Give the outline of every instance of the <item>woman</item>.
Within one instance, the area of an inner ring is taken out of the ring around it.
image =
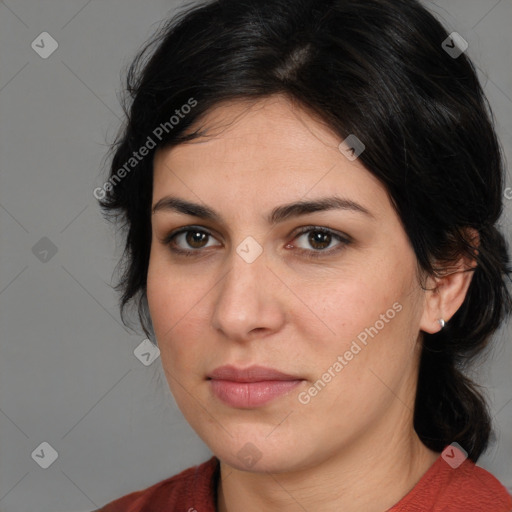
[[[492,425],[485,401],[463,371],[510,312],[511,299],[505,283],[510,271],[506,244],[496,225],[502,209],[503,163],[486,100],[459,38],[450,35],[418,2],[408,0],[218,0],[196,7],[171,20],[130,66],[127,85],[132,101],[127,110],[127,123],[114,147],[110,179],[96,194],[106,214],[123,218],[127,232],[121,308],[135,302],[145,333],[158,345],[168,384],[184,416],[216,456],[201,465],[102,507],[101,512],[184,511],[465,511],[509,512],[512,499],[493,475],[474,465],[488,444]]]

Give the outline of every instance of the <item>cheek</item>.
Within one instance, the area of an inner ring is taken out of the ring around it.
[[[305,315],[298,311],[294,313],[294,320],[306,338],[314,342],[314,349],[315,371],[323,374],[338,361],[338,356],[342,356],[344,369],[335,374],[345,376],[335,381],[340,385],[359,385],[363,379],[375,385],[375,377],[368,372],[369,367],[394,380],[396,372],[400,372],[400,365],[409,365],[417,331],[419,287],[414,285],[413,258],[408,259],[403,252],[403,258],[382,259],[362,268],[354,265],[353,269],[329,280],[324,280],[323,293],[308,284],[300,288],[305,303],[312,304],[317,317],[314,322],[310,322],[312,315]]]
[[[320,359],[332,357],[332,352],[349,350],[352,341],[377,324],[378,338],[384,337],[397,329],[403,322],[403,318],[391,318],[394,312],[393,305],[398,301],[403,307],[410,298],[414,259],[400,251],[401,257],[392,257],[396,252],[374,254],[362,264],[358,258],[347,260],[341,268],[312,268],[306,272],[298,272],[297,268],[282,266],[277,272],[287,286],[276,284],[274,291],[269,291],[269,301],[277,308],[281,308],[287,324],[280,327],[299,331],[292,336],[300,343],[296,350],[308,350],[307,344],[314,341],[316,357]],[[162,360],[178,368],[178,362],[190,367],[195,356],[207,357],[205,351],[214,340],[215,333],[211,329],[212,301],[216,296],[216,284],[220,276],[210,271],[199,272],[190,267],[172,268],[166,257],[165,250],[152,249],[147,279],[147,295],[152,321],[162,354]],[[400,313],[396,317],[403,317],[410,314]],[[384,320],[379,320],[382,314],[386,315]]]
[[[211,286],[199,279],[191,278],[187,272],[180,273],[178,269],[172,269],[159,257],[155,257],[150,263],[148,270],[147,283],[147,291],[148,305],[164,368],[176,372],[184,373],[193,366],[193,361],[201,351],[199,345],[204,342],[205,324],[207,320],[205,311],[206,301],[206,295]]]
[[[304,315],[305,311],[309,320],[314,312],[316,317],[315,328],[320,325],[327,338],[334,336],[339,339],[351,339],[366,327],[370,327],[398,301],[404,297],[404,286],[400,276],[395,269],[391,270],[388,263],[365,265],[365,269],[358,265],[354,265],[350,268],[345,268],[329,276],[322,276],[315,282],[299,282],[294,290],[303,303],[311,306],[309,312],[301,305],[296,311],[296,320],[306,324]],[[392,316],[395,311],[391,310],[389,316]],[[310,331],[314,324],[310,324]]]
[[[183,306],[183,301],[177,299],[180,295],[179,291],[181,287],[177,281],[175,276],[165,270],[165,266],[161,260],[163,259],[152,251],[148,270],[147,281],[147,296],[149,309],[155,333],[161,352],[162,360],[168,350],[167,344],[163,341],[173,336],[176,329],[179,325],[179,321],[181,310]]]

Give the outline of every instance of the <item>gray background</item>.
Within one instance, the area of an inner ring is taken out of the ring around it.
[[[209,458],[210,452],[184,420],[168,390],[159,359],[147,367],[132,353],[145,337],[126,332],[119,319],[116,294],[111,287],[113,269],[120,255],[121,237],[102,219],[91,191],[101,185],[107,146],[118,128],[121,111],[116,94],[120,86],[120,73],[140,46],[179,3],[166,0],[134,1],[8,0],[0,3],[0,287],[1,337],[0,382],[0,512],[86,512],[127,493],[148,486]],[[475,61],[496,116],[498,130],[509,161],[512,147],[512,108],[511,45],[512,0],[442,0],[426,3],[442,17],[449,31],[458,31],[469,43],[468,53]],[[512,489],[512,347],[509,328],[500,330],[488,362],[475,375],[487,387],[498,437],[479,463]],[[51,56],[43,60],[30,45],[44,30],[50,33],[60,46]],[[45,441],[58,452],[58,457],[48,469],[41,468],[32,453]],[[510,241],[510,199],[503,220],[503,228]]]

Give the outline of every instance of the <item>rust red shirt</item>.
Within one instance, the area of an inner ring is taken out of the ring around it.
[[[488,472],[467,459],[455,470],[440,456],[409,493],[386,512],[512,512],[512,498],[498,480]],[[189,468],[170,478],[162,481],[146,489],[133,492],[106,505],[95,512],[216,512],[217,488],[220,468],[219,461],[215,456],[198,466]]]

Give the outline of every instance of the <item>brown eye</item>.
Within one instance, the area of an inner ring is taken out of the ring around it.
[[[309,231],[308,241],[314,249],[322,250],[327,248],[329,246],[332,239],[332,234],[319,231]]]
[[[297,245],[299,252],[308,258],[316,258],[327,257],[336,253],[352,243],[352,239],[347,235],[338,233],[328,228],[309,226],[304,228],[295,236],[294,241],[302,239],[307,241]],[[334,241],[338,243],[333,244]]]
[[[163,241],[164,245],[168,245],[173,252],[191,255],[195,253],[199,254],[202,249],[216,245],[220,245],[210,243],[215,238],[208,232],[201,229],[191,227],[187,227],[174,232],[165,237]]]
[[[191,230],[184,233],[186,235],[185,238],[186,243],[193,248],[202,248],[210,235],[200,231]]]

